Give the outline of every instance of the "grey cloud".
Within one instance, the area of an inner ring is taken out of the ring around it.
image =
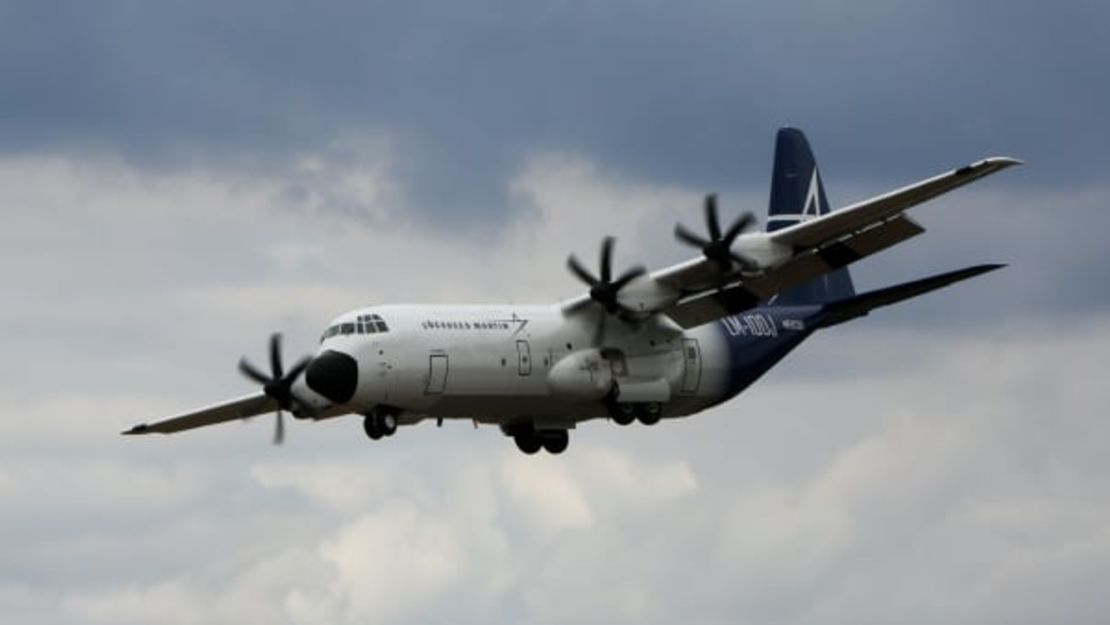
[[[857,622],[861,621],[1100,623],[1108,609],[1099,586],[1107,574],[1104,388],[1098,377],[1107,348],[1103,187],[1106,91],[1095,60],[1108,55],[1094,31],[1106,12],[1099,3],[866,6],[850,3],[752,9],[725,3],[680,8],[564,3],[468,6],[332,4],[311,9],[276,3],[209,6],[118,2],[88,8],[36,3],[0,5],[0,128],[4,203],[0,383],[0,552],[0,601],[19,622],[340,622],[385,613],[402,622]],[[763,211],[773,127],[785,121],[807,127],[838,205],[994,151],[1027,157],[1031,164],[915,211],[930,234],[858,266],[857,285],[864,289],[984,260],[1010,261],[1012,268],[818,336],[736,401],[695,418],[651,428],[582,427],[566,457],[523,459],[496,430],[426,424],[371,447],[354,420],[291,424],[287,446],[272,450],[266,417],[174,437],[127,440],[116,433],[134,422],[245,392],[233,365],[240,355],[261,356],[267,333],[285,329],[290,355],[309,349],[330,314],[378,301],[551,300],[578,290],[561,265],[568,251],[591,254],[601,233],[621,234],[620,261],[673,262],[681,252],[669,243],[673,219],[696,220],[701,191],[720,188],[727,209]],[[408,585],[374,606],[360,590],[380,577],[383,562],[437,583],[414,603]],[[427,226],[452,211],[451,219],[499,226],[469,232]]]
[[[505,184],[532,151],[565,151],[584,154],[617,174],[707,189],[766,182],[772,131],[783,122],[809,128],[829,173],[841,179],[908,177],[993,152],[1018,154],[1038,163],[1029,180],[1042,185],[1095,180],[1106,170],[1107,126],[1098,121],[1110,98],[1094,61],[1109,54],[1096,25],[1107,21],[1106,7],[1098,2],[975,4],[811,3],[759,6],[712,2],[689,5],[553,2],[525,6],[495,1],[459,6],[422,2],[400,4],[335,2],[308,7],[294,3],[158,4],[118,1],[87,8],[38,3],[9,3],[0,28],[0,100],[6,103],[0,132],[6,151],[112,153],[146,164],[271,168],[322,148],[351,133],[388,138],[395,149],[395,171],[418,213],[461,222],[505,213]]]

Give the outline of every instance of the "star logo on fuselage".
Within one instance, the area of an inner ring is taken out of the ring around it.
[[[514,324],[518,326],[511,336],[516,336],[524,329],[530,320],[519,317],[515,311],[510,319],[494,320],[499,323]]]

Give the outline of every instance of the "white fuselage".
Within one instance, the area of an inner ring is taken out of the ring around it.
[[[366,414],[380,406],[399,410],[401,423],[411,423],[424,418],[460,418],[499,423],[527,420],[540,425],[571,427],[576,421],[608,416],[604,400],[615,380],[622,401],[659,402],[668,418],[694,413],[724,398],[729,374],[728,346],[716,323],[685,331],[665,321],[632,325],[610,317],[605,322],[604,335],[599,334],[600,314],[568,317],[559,306],[513,305],[388,305],[351,311],[332,323],[337,329],[373,314],[379,316],[389,329],[372,333],[338,332],[321,340],[320,353],[332,351],[348,354],[358,362],[358,384],[346,410]],[[593,344],[600,339],[605,347],[605,359]]]

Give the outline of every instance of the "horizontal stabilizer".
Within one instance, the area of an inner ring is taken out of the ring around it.
[[[845,322],[868,314],[871,310],[903,301],[932,291],[1006,266],[1002,264],[983,264],[885,288],[865,293],[831,303],[826,306],[827,314],[820,327],[827,327]]]

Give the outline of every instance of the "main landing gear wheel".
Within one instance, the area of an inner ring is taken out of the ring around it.
[[[525,454],[532,455],[538,452],[543,445],[542,442],[535,432],[522,432],[515,435],[514,440],[518,448]]]
[[[525,454],[532,455],[538,452],[541,448],[554,455],[562,453],[567,449],[569,442],[569,434],[567,430],[563,429],[536,430],[531,427],[517,429],[511,434],[517,447]]]
[[[566,450],[569,443],[569,433],[565,430],[555,430],[542,433],[542,445],[546,451],[554,455],[559,454]]]
[[[661,405],[657,401],[644,404],[640,404],[636,406],[636,417],[643,425],[655,425],[660,421],[661,415]]]
[[[612,420],[619,425],[626,426],[637,420],[644,425],[655,425],[661,420],[662,406],[659,402],[639,403],[614,403],[609,403],[609,413]]]
[[[364,417],[363,428],[367,436],[373,440],[377,440],[385,436],[391,436],[396,432],[397,424],[396,414],[388,413],[373,413]]]
[[[615,403],[610,406],[609,410],[611,419],[619,425],[624,426],[629,425],[635,421],[637,417],[636,407],[632,404],[623,404]]]

